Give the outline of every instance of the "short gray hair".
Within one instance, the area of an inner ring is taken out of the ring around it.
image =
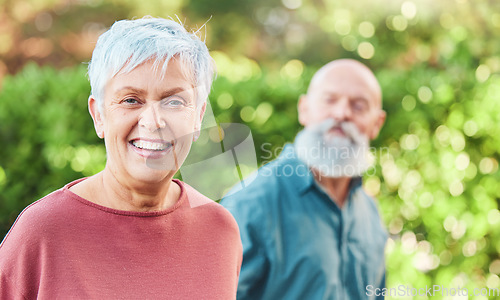
[[[114,23],[111,28],[100,36],[96,44],[91,60],[88,65],[88,75],[91,87],[91,92],[97,101],[100,110],[103,104],[104,90],[108,80],[121,73],[128,73],[141,64],[149,60],[153,60],[155,68],[161,66],[164,74],[169,61],[174,56],[186,67],[182,68],[186,78],[191,79],[193,84],[196,88],[197,105],[201,107],[206,100],[210,91],[215,72],[215,65],[204,42],[197,35],[198,31],[190,33],[180,24],[172,20],[148,17],[134,20],[121,20]]]

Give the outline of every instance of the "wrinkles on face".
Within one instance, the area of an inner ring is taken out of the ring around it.
[[[332,119],[338,122],[351,122],[356,125],[359,131],[363,134],[373,138],[375,130],[378,134],[380,116],[382,112],[381,107],[381,94],[380,87],[373,74],[364,66],[357,62],[348,60],[337,63],[335,62],[326,66],[315,74],[310,85],[302,108],[299,112],[303,125],[307,126],[321,122],[326,119]]]
[[[146,180],[173,176],[182,164],[190,149],[194,133],[199,127],[201,120],[201,112],[196,106],[196,90],[191,82],[183,76],[182,67],[178,61],[174,60],[169,63],[166,74],[158,74],[159,70],[154,69],[151,62],[144,63],[128,73],[122,73],[110,79],[106,87],[103,111],[103,121],[104,135],[108,157],[108,164],[116,175],[124,178]],[[152,168],[150,162],[157,161],[162,165],[168,165],[168,168]]]

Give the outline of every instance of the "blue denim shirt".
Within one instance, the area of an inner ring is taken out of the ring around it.
[[[296,158],[293,147],[288,144],[277,159],[259,169],[257,176],[241,190],[235,193],[230,193],[221,202],[234,216],[239,226],[243,245],[243,261],[239,281],[237,299],[261,300],[294,299],[300,300],[331,299],[375,299],[375,289],[385,287],[384,247],[387,238],[387,234],[381,223],[375,201],[362,190],[360,178],[352,179],[347,201],[341,210],[335,203],[317,184],[307,166]]]

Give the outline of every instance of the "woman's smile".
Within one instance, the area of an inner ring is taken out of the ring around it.
[[[171,152],[170,150],[174,148],[174,141],[167,141],[156,139],[146,139],[138,138],[130,141],[129,143],[132,149],[141,156],[148,158],[160,158],[167,154]]]

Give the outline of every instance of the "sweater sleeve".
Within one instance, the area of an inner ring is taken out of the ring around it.
[[[18,218],[0,246],[0,300],[6,300],[29,299],[23,292],[37,271],[35,267],[31,268],[27,262],[32,255],[29,251],[31,243],[28,236],[32,235],[24,227]]]
[[[41,257],[43,256],[43,236],[46,229],[46,223],[52,219],[48,213],[39,214],[39,200],[31,204],[21,212],[0,245],[0,300],[33,299],[37,297],[43,265]]]
[[[17,290],[17,288],[4,273],[0,270],[0,300],[23,300],[27,299],[22,293]]]

